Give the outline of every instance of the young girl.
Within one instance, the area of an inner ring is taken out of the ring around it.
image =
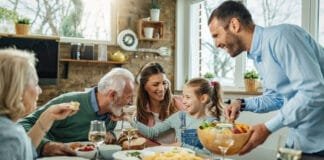
[[[139,132],[146,137],[151,138],[157,138],[161,134],[166,131],[170,129],[174,129],[176,133],[176,138],[181,141],[181,145],[191,148],[195,149],[196,148],[202,149],[203,148],[197,136],[196,130],[203,121],[209,121],[220,120],[222,104],[222,101],[220,91],[220,86],[218,82],[214,82],[210,83],[208,80],[201,78],[195,78],[186,83],[183,90],[183,98],[184,108],[185,112],[180,111],[180,112],[175,113],[162,122],[157,124],[153,127],[149,127],[138,121],[136,119],[132,120],[128,119],[133,127],[138,128]]]

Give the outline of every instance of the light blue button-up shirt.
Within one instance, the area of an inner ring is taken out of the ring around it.
[[[324,150],[324,48],[314,41],[310,35],[301,28],[294,25],[283,24],[267,28],[256,26],[254,31],[251,49],[248,54],[248,58],[253,60],[257,70],[259,72],[264,90],[263,95],[257,97],[245,99],[246,106],[246,110],[256,112],[267,112],[275,110],[279,110],[277,115],[265,123],[266,126],[272,133],[285,126],[291,128],[287,144],[293,146],[300,146],[303,152],[310,153],[318,152]]]

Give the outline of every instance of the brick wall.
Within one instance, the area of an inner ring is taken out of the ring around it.
[[[160,20],[165,22],[164,25],[164,39],[166,40],[155,42],[139,41],[139,47],[144,48],[158,48],[162,46],[166,46],[172,48],[172,54],[168,57],[160,57],[153,53],[136,53],[123,51],[129,58],[128,63],[122,66],[123,67],[129,69],[132,73],[136,74],[142,65],[152,61],[157,61],[163,65],[171,82],[174,82],[174,69],[175,31],[175,16],[176,0],[161,0],[159,2],[161,7]],[[68,77],[64,79],[63,73],[64,67],[64,63],[60,62],[59,65],[59,70],[60,78],[57,85],[51,85],[41,86],[43,92],[39,98],[39,106],[45,103],[49,100],[63,93],[71,91],[81,91],[96,84],[102,76],[115,66],[108,64],[78,63],[69,63],[68,73]],[[119,13],[118,24],[118,31],[129,28],[137,32],[137,22],[139,19],[149,17],[149,12],[151,0],[120,0],[118,6]],[[68,58],[70,53],[70,44],[66,43],[60,43],[60,58]],[[108,46],[108,53],[113,53],[118,50],[122,50],[117,46]],[[128,19],[131,18],[130,26],[128,26]],[[97,48],[95,45],[95,52],[97,52]]]

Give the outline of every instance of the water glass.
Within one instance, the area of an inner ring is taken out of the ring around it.
[[[300,148],[298,139],[294,140],[294,144],[293,148],[287,146],[286,143],[286,139],[284,135],[279,135],[278,141],[277,152],[277,160],[301,160],[302,152]]]

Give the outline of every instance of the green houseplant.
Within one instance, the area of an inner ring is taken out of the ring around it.
[[[209,80],[210,81],[215,77],[215,76],[216,75],[211,72],[206,72],[203,77]]]
[[[151,9],[160,9],[160,5],[158,4],[158,0],[152,0],[151,3],[152,1],[151,5]]]
[[[257,79],[259,78],[259,74],[254,70],[248,70],[250,71],[246,71],[244,74],[244,78],[245,88],[247,92],[256,92],[257,90]]]
[[[18,18],[15,25],[16,30],[16,34],[27,35],[29,33],[30,23],[30,19],[28,18]]]
[[[259,77],[258,73],[254,70],[249,70],[251,71],[246,71],[244,74],[244,79],[258,79]]]
[[[160,11],[160,5],[158,4],[158,0],[152,0],[151,3],[150,15],[151,21],[159,21]]]

